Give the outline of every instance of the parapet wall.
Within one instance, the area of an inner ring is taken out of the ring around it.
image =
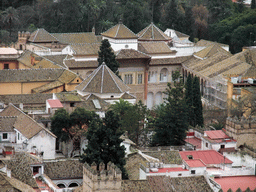
[[[101,163],[99,166],[99,170],[97,170],[97,166],[94,162],[91,166],[86,163],[84,164],[83,169],[83,192],[98,192],[102,191],[107,192],[117,192],[121,191],[122,172],[121,171],[118,167],[113,164],[114,163],[109,162],[107,165],[107,169],[105,169],[105,164]]]

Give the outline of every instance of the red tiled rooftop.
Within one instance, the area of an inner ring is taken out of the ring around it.
[[[187,169],[183,169],[182,167],[175,167],[171,168],[159,168],[157,172],[154,172],[150,170],[150,173],[160,173],[173,172],[188,171]]]
[[[211,139],[226,139],[231,138],[229,136],[225,134],[222,130],[215,130],[213,131],[205,131],[206,135]]]
[[[189,167],[206,167],[206,165],[199,159],[192,159],[190,160],[185,160],[185,161]]]
[[[197,138],[198,137],[195,137],[191,138],[186,138],[185,140],[186,142],[191,144],[197,147],[195,148],[197,149],[201,149],[201,139]]]
[[[48,99],[47,101],[49,104],[51,108],[63,108],[63,106],[61,102],[57,99]]]
[[[199,159],[203,161],[206,165],[213,164],[220,164],[224,162],[224,156],[217,152],[218,151],[212,150],[202,150],[200,151],[181,151],[179,152],[182,159],[185,160],[189,160],[188,156],[192,156],[193,159]],[[227,158],[225,158],[225,163],[227,164],[231,164],[234,163]]]
[[[228,177],[216,178],[214,179],[217,183],[221,185],[223,192],[227,192],[230,187],[233,190],[231,191],[235,191],[239,188],[243,191],[245,191],[249,186],[250,190],[254,190],[256,187],[256,176],[231,176],[233,177]]]

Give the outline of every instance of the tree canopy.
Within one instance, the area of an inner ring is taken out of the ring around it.
[[[186,132],[188,128],[187,112],[188,114],[187,108],[186,101],[184,93],[184,86],[181,80],[180,74],[177,70],[173,75],[174,84],[173,88],[169,82],[168,87],[166,91],[167,97],[164,103],[161,107],[157,114],[154,125],[155,127],[155,133],[152,139],[152,146],[158,146],[156,145],[162,146],[179,145],[184,144],[184,140],[186,136]]]
[[[86,136],[88,140],[88,145],[81,157],[81,162],[86,162],[91,165],[94,161],[97,165],[97,169],[99,169],[99,163],[105,163],[105,169],[107,169],[107,163],[110,162],[114,163],[118,167],[119,167],[122,172],[122,178],[126,180],[128,176],[124,167],[126,163],[125,158],[125,150],[124,146],[121,146],[122,139],[119,137],[124,133],[119,130],[120,123],[119,125],[119,117],[112,111],[108,111],[106,114],[104,119],[102,121],[101,119],[93,120],[89,126]]]
[[[101,43],[100,50],[98,53],[98,62],[99,66],[104,62],[117,76],[118,74],[118,70],[119,64],[116,60],[116,57],[114,53],[108,40],[107,39],[103,39]]]

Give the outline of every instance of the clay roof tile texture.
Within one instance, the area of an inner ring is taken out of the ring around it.
[[[111,28],[105,32],[100,35],[116,39],[136,39],[138,38],[136,34],[134,33],[123,24],[121,23],[120,23],[116,25]]]
[[[29,39],[28,41],[35,43],[51,42],[57,42],[58,40],[58,39],[44,29],[42,28],[40,28],[38,29],[31,34]]]

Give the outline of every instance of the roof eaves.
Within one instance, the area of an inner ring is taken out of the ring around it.
[[[103,65],[102,73],[101,82],[101,93],[103,93],[103,89],[104,79],[104,72],[105,64],[101,64]]]
[[[102,65],[101,66],[97,68],[94,74],[93,73],[88,76],[87,78],[89,78],[90,77],[91,78],[85,86],[84,86],[82,90],[84,90],[89,84],[96,75],[100,69],[101,69]],[[93,76],[91,77],[90,76],[93,74]]]

